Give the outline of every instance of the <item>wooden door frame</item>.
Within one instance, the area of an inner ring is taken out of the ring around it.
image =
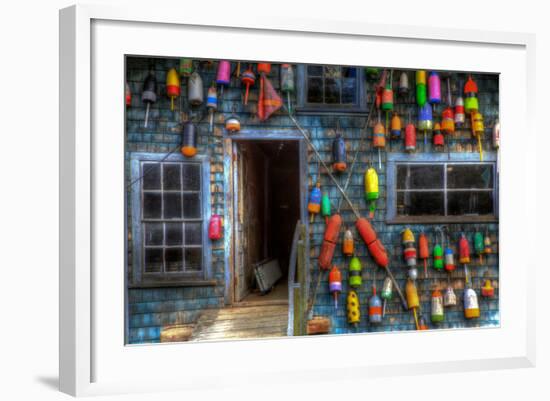
[[[224,279],[225,283],[224,294],[224,300],[226,305],[234,304],[234,289],[232,285],[235,273],[235,265],[236,249],[234,230],[236,200],[234,196],[235,178],[233,167],[233,144],[242,141],[299,141],[299,156],[300,218],[306,225],[306,232],[309,232],[309,224],[307,208],[308,182],[308,163],[307,144],[299,131],[295,130],[270,129],[264,128],[260,130],[243,130],[236,134],[225,136],[223,140],[224,173]],[[306,236],[306,249],[309,249],[309,236]],[[309,271],[309,259],[306,257],[306,271]],[[309,273],[307,277],[306,288],[309,288]]]

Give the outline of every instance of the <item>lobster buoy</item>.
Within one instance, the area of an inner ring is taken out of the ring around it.
[[[383,125],[379,120],[375,125],[374,127],[373,134],[373,147],[376,148],[384,148],[386,144],[385,139],[385,129]]]
[[[126,81],[125,86],[125,103],[127,107],[131,106],[132,96],[132,95],[129,84]]]
[[[434,125],[433,134],[433,144],[436,150],[441,151],[443,150],[444,146],[444,137],[442,133],[441,134],[441,129],[440,124],[436,122]]]
[[[433,265],[434,269],[439,271],[443,269],[443,250],[441,245],[436,243],[433,249],[433,260],[434,258]]]
[[[198,106],[202,104],[204,100],[203,83],[202,79],[198,72],[194,71],[190,76],[188,80],[188,101],[191,106]]]
[[[180,96],[181,91],[180,84],[180,79],[178,74],[175,68],[171,68],[167,73],[166,82],[166,89],[167,95],[171,101],[171,111],[175,110],[174,109],[174,99]]]
[[[419,242],[418,240],[419,248],[419,258],[424,260],[424,277],[427,277],[427,260],[429,257],[429,249],[427,236],[422,231],[419,236]]]
[[[399,83],[398,92],[401,96],[405,96],[408,95],[409,91],[409,82],[408,75],[404,70],[400,75]]]
[[[413,123],[409,122],[406,127],[405,132],[405,148],[406,152],[410,153],[415,152],[416,148],[416,129]]]
[[[356,292],[352,290],[350,290],[347,297],[347,312],[348,324],[356,326],[360,321],[360,306],[359,299]]]
[[[456,267],[454,261],[454,256],[453,251],[448,245],[445,249],[444,254],[444,267],[447,272],[451,272],[455,270]]]
[[[492,144],[494,149],[499,149],[500,145],[500,123],[498,119],[496,119],[492,132]]]
[[[230,117],[225,120],[225,129],[231,134],[233,134],[240,131],[241,125],[239,120],[235,115],[231,115]]]
[[[389,261],[387,253],[382,243],[377,237],[376,233],[372,227],[369,221],[365,218],[361,217],[356,220],[356,227],[359,234],[365,243],[370,255],[378,266],[385,268],[388,266]]]
[[[450,284],[446,289],[443,301],[445,307],[449,307],[458,305],[457,304],[457,298],[453,288]]]
[[[407,303],[409,309],[414,309],[418,308],[420,304],[417,290],[415,285],[413,281],[409,279],[407,282],[405,287]]]
[[[391,87],[391,79],[388,79],[388,81],[386,87],[382,90],[381,105],[381,109],[384,111],[389,111],[393,110],[393,91]]]
[[[343,244],[342,253],[346,256],[352,256],[354,253],[354,241],[352,232],[348,228],[344,233]]]
[[[335,139],[333,141],[332,147],[333,163],[332,167],[335,172],[341,172],[345,171],[347,167],[346,160],[346,151],[345,142],[340,132],[338,132]]]
[[[342,290],[342,279],[341,272],[335,264],[329,272],[329,291],[333,294],[335,309],[337,309],[338,305],[338,297]]]
[[[429,131],[433,129],[432,109],[428,103],[425,104],[419,108],[418,121],[418,129],[422,131]]]
[[[491,254],[492,252],[492,246],[491,239],[487,231],[484,238],[484,253],[487,254]]]
[[[230,62],[226,60],[220,60],[218,66],[216,78],[216,83],[219,85],[224,86],[229,85],[230,82],[231,66]]]
[[[439,323],[444,321],[444,312],[443,297],[439,289],[436,288],[432,293],[431,298],[431,321],[434,323]]]
[[[268,75],[271,71],[271,64],[269,63],[258,63],[257,66],[258,73],[262,73],[266,75]]]
[[[483,116],[480,112],[475,112],[473,115],[473,129],[476,136],[478,136],[482,135],[484,131],[484,127]]]
[[[222,231],[223,225],[222,218],[221,216],[217,214],[213,214],[210,219],[208,231],[209,239],[213,240],[217,240],[221,239],[223,234],[223,229]]]
[[[416,96],[417,104],[421,107],[425,105],[427,100],[426,79],[426,72],[422,70],[418,70],[417,72],[416,70]]]
[[[418,330],[428,330],[428,326],[423,315],[421,314],[419,318],[418,325]]]
[[[311,216],[311,221],[313,221],[315,215],[319,213],[321,208],[321,198],[322,196],[320,186],[320,182],[317,182],[315,186],[316,187],[313,187],[310,194],[308,206],[308,210]]]
[[[328,220],[320,252],[319,259],[319,264],[320,268],[324,270],[328,270],[331,266],[336,244],[338,240],[338,236],[342,222],[342,220],[339,214],[333,214]]]
[[[481,289],[481,295],[486,298],[489,298],[494,296],[494,288],[492,285],[491,280],[487,279],[485,282],[484,286]]]
[[[212,84],[208,90],[207,95],[207,100],[206,105],[208,110],[209,116],[209,131],[211,134],[213,130],[214,114],[217,109],[218,102],[217,101],[217,91],[216,86],[214,82],[212,82]]]
[[[434,71],[432,71],[429,76],[428,80],[429,102],[432,104],[437,104],[441,103],[441,84],[439,75]]]
[[[381,298],[377,295],[376,291],[376,287],[377,286],[373,285],[372,290],[373,290],[373,294],[369,300],[369,307],[368,311],[370,323],[380,323],[382,320],[382,303]]]
[[[244,84],[246,89],[245,90],[244,104],[247,105],[248,102],[249,92],[250,87],[254,85],[256,80],[256,77],[252,69],[253,68],[249,68],[243,72],[241,76],[241,80],[242,84]]]
[[[464,264],[469,264],[470,262],[470,251],[468,242],[464,234],[462,234],[460,239],[459,242],[459,263]]]
[[[287,94],[287,103],[289,112],[291,112],[291,106],[290,97],[292,93],[294,93],[295,89],[294,76],[294,72],[291,64],[281,64],[281,88],[282,92]]]
[[[371,167],[366,170],[365,175],[365,194],[366,200],[369,205],[369,218],[373,219],[376,206],[376,202],[379,197],[379,189],[378,176],[375,169]]]
[[[390,128],[390,134],[393,139],[397,139],[401,138],[402,125],[401,120],[399,116],[395,111],[392,116]]]
[[[443,132],[448,135],[450,134],[454,134],[455,130],[455,122],[454,118],[455,118],[453,110],[451,107],[448,107],[443,110],[442,115],[441,128]]]
[[[386,277],[384,280],[381,292],[381,298],[383,299],[382,316],[383,317],[385,316],[385,312],[386,306],[387,301],[392,299],[393,293],[393,283],[390,277]]]
[[[483,236],[481,232],[476,232],[474,235],[474,249],[476,254],[478,255],[480,264],[484,263],[483,262],[482,258],[484,251],[484,240]]]
[[[402,237],[402,241],[404,248],[404,258],[408,267],[416,267],[416,262],[417,252],[415,246],[415,240],[414,236],[412,232],[408,227],[403,232]]]
[[[462,127],[465,122],[465,114],[464,103],[463,99],[460,95],[455,102],[454,119],[456,127]]]
[[[191,59],[182,58],[181,60],[180,58],[179,71],[180,75],[184,77],[190,77],[193,71],[193,60]]]
[[[477,318],[480,316],[480,312],[478,300],[476,292],[470,287],[466,287],[464,291],[464,316],[468,319]]]
[[[147,128],[148,124],[148,120],[150,108],[150,106],[156,102],[157,98],[157,84],[156,79],[153,73],[149,71],[149,73],[145,80],[143,85],[142,96],[142,102],[146,104],[146,111],[144,123],[144,127]]]
[[[328,221],[328,217],[330,217],[331,213],[331,203],[328,195],[325,191],[322,195],[321,200],[321,215],[326,218],[325,219],[326,223]]]
[[[464,105],[465,112],[469,114],[475,112],[479,110],[479,102],[477,97],[478,89],[477,85],[470,75],[464,87],[464,92],[465,96]]]
[[[184,124],[183,131],[183,136],[182,140],[181,153],[186,157],[192,157],[196,155],[197,151],[197,133],[196,126],[191,122],[189,121]]]
[[[349,266],[349,285],[353,288],[360,288],[362,284],[362,266],[359,258],[355,256],[351,258]]]

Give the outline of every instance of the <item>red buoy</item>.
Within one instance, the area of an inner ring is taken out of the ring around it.
[[[342,220],[339,214],[335,214],[328,218],[327,223],[323,241],[320,252],[319,259],[319,265],[321,269],[326,270],[330,268],[332,263],[332,260],[338,239],[338,237],[342,222]]]
[[[389,261],[387,253],[382,243],[377,237],[377,235],[372,226],[366,218],[360,217],[356,222],[356,227],[359,234],[367,246],[369,253],[377,265],[384,268],[388,266]]]
[[[217,240],[222,238],[222,229],[223,225],[222,222],[222,218],[221,216],[217,214],[213,214],[211,217],[209,224],[208,235],[209,235],[209,239],[213,240]]]

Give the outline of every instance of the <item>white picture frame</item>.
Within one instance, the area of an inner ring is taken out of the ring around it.
[[[94,5],[77,5],[60,11],[60,390],[76,396],[149,391],[196,390],[207,384],[210,388],[244,385],[243,375],[259,384],[278,378],[287,382],[371,377],[407,374],[412,368],[417,373],[451,372],[535,366],[535,309],[529,307],[535,298],[534,280],[527,279],[535,271],[535,255],[527,236],[513,233],[535,231],[536,207],[515,188],[536,187],[534,175],[526,174],[536,166],[535,156],[520,144],[524,141],[536,143],[531,114],[534,109],[534,35],[526,34],[372,24],[359,21],[335,21],[242,15],[237,7],[222,14],[192,13],[190,9],[122,8]],[[467,70],[500,73],[502,141],[501,150],[500,257],[501,327],[497,329],[458,330],[400,333],[332,336],[211,343],[124,347],[122,324],[124,291],[123,168],[123,74],[121,54],[184,56],[187,49],[193,57],[274,60],[320,62],[339,61],[364,66],[367,52],[377,50],[378,65],[408,67]],[[356,353],[352,359],[336,358],[323,351],[333,346],[343,354]],[[147,366],[166,366],[165,374],[156,374]],[[184,356],[193,363],[186,367],[176,362]],[[270,363],[248,365],[253,357]],[[454,343],[453,349],[442,350],[442,343]],[[239,42],[239,46],[223,46],[215,41],[227,43]],[[187,37],[187,45],[170,36]],[[451,52],[458,56],[453,60],[441,56]],[[426,50],[421,59],[417,50],[421,48]],[[522,131],[521,138],[508,133]],[[393,352],[385,352],[390,340]],[[415,350],[406,346],[414,340]]]

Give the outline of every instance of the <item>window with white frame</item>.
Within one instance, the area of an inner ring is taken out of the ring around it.
[[[419,222],[458,221],[463,222],[488,221],[497,219],[498,198],[496,172],[496,166],[494,161],[453,160],[417,160],[413,161],[399,160],[390,160],[388,164],[388,200],[387,221],[392,222]]]
[[[205,216],[208,212],[208,186],[206,182],[209,176],[208,163],[198,160],[188,161],[177,155],[164,159],[163,155],[139,154],[132,159],[132,196],[132,215],[133,263],[134,283],[165,282],[171,283],[189,279],[205,279],[208,254],[207,249]]]

